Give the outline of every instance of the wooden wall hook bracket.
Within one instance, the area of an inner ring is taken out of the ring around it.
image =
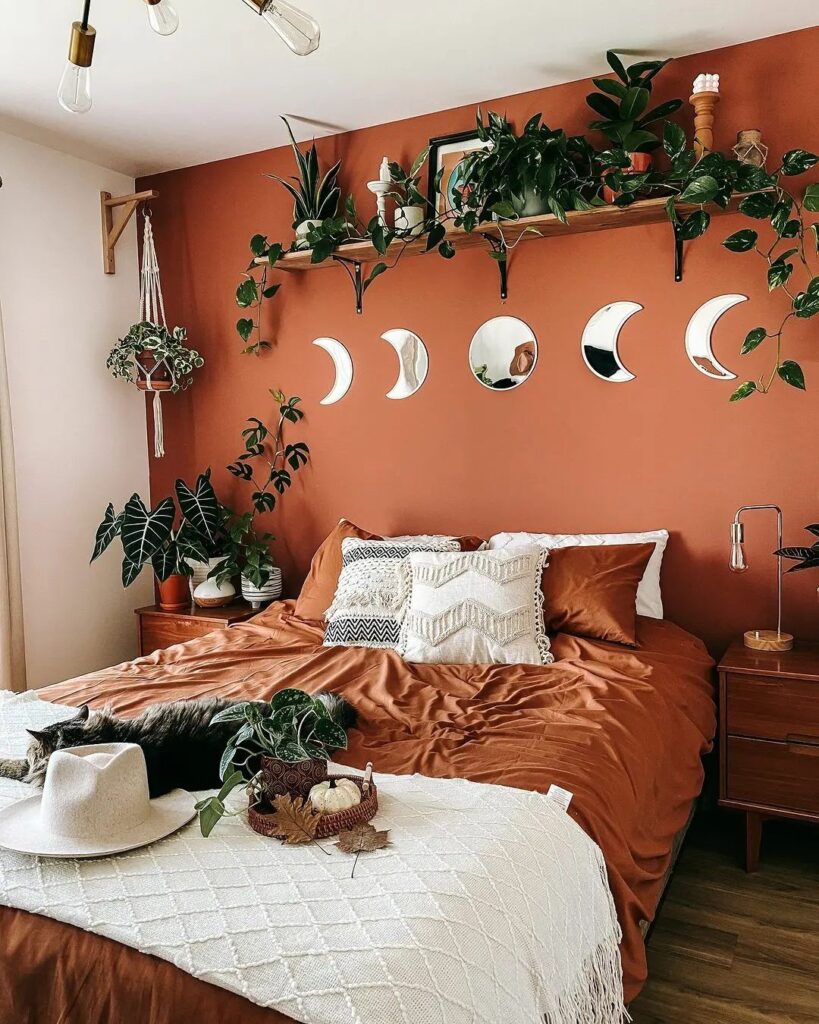
[[[102,232],[103,258],[104,273],[109,274],[116,274],[115,257],[115,247],[124,230],[140,203],[157,198],[159,193],[153,190],[149,190],[138,193],[116,197],[107,192],[100,192]],[[124,207],[124,213],[117,223],[114,223],[113,210],[118,207]]]

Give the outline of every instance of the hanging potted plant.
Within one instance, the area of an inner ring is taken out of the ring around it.
[[[599,91],[588,95],[586,99],[589,107],[604,119],[590,122],[589,128],[602,132],[613,144],[613,153],[606,162],[609,167],[618,167],[622,175],[626,171],[635,176],[647,176],[652,166],[651,152],[660,146],[661,140],[655,132],[648,130],[648,126],[664,119],[682,107],[682,99],[673,99],[648,110],[655,77],[671,60],[641,61],[626,68],[614,51],[607,51],[606,59],[618,79],[598,78],[592,79]],[[613,203],[619,194],[604,183],[603,196],[607,203]]]
[[[307,237],[310,231],[319,227],[325,219],[334,218],[337,214],[340,192],[336,179],[342,162],[337,161],[323,177],[319,177],[319,167],[315,141],[310,147],[306,154],[302,154],[297,145],[288,121],[282,117],[291,140],[291,146],[299,174],[288,180],[273,174],[267,176],[280,183],[294,199],[294,219],[293,224],[296,234],[296,248],[308,248]]]
[[[195,350],[186,346],[187,333],[185,328],[176,327],[170,332],[167,327],[146,321],[142,321],[131,326],[125,337],[119,339],[108,355],[106,365],[114,378],[123,379],[135,385],[142,391],[170,391],[174,393],[187,389],[192,383],[194,371],[204,365],[204,358]]]
[[[242,433],[245,448],[235,462],[227,467],[231,474],[251,484],[254,489],[251,496],[253,511],[229,519],[227,530],[230,541],[230,554],[209,574],[218,581],[241,573],[242,595],[255,608],[280,597],[282,590],[282,576],[270,553],[270,542],[276,538],[268,532],[259,532],[255,525],[256,517],[273,510],[292,484],[292,474],[306,465],[309,459],[309,447],[303,442],[286,443],[284,437],[286,422],[298,423],[304,415],[298,406],[302,400],[296,396],[287,398],[281,390],[269,390],[279,405],[279,418],[275,429],[271,431],[260,418],[252,417],[248,420],[249,426]]]
[[[420,170],[428,157],[429,147],[426,147],[416,158],[411,167],[409,173],[405,172],[402,166],[396,162],[389,162],[389,169],[391,180],[397,191],[389,193],[395,200],[394,224],[395,232],[398,237],[416,237],[424,232],[425,226],[427,202],[419,190]]]

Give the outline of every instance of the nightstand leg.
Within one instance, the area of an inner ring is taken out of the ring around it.
[[[759,869],[760,850],[762,834],[762,815],[752,812],[746,812],[746,872],[751,873],[755,872]]]

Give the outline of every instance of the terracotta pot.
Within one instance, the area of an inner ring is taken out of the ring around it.
[[[160,609],[171,611],[179,611],[189,608],[191,603],[191,596],[187,577],[181,574],[173,574],[164,581],[157,580],[158,584]]]
[[[143,349],[136,359],[138,374],[137,385],[140,390],[147,390],[149,374],[152,390],[168,390],[172,384],[170,371],[164,362],[158,363],[152,351],[148,349]]]
[[[628,154],[630,161],[629,167],[621,169],[624,173],[643,173],[651,169],[652,163],[652,158],[650,153],[633,152]],[[620,193],[615,191],[604,185],[603,192],[603,197],[606,203],[611,204]]]
[[[288,794],[294,797],[306,797],[313,786],[327,779],[328,775],[326,760],[312,759],[299,762],[286,762],[264,754],[261,759],[261,785],[265,799],[270,803],[274,796]]]

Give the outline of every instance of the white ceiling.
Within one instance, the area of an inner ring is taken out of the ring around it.
[[[269,148],[286,142],[278,113],[297,117],[298,138],[362,127],[586,77],[604,70],[603,54],[607,47],[629,46],[629,53],[681,55],[815,25],[817,0],[793,0],[782,6],[769,0],[677,0],[672,4],[655,0],[588,0],[566,5],[535,0],[423,0],[409,5],[378,0],[302,0],[323,27],[321,49],[305,59],[291,54],[272,31],[239,0],[173,0],[182,20],[177,34],[163,39],[149,30],[143,0],[95,0],[90,21],[98,31],[93,76],[94,106],[88,115],[70,115],[57,106],[56,90],[66,57],[70,22],[80,17],[82,0],[0,0],[3,30],[0,34],[0,128],[136,176]]]

